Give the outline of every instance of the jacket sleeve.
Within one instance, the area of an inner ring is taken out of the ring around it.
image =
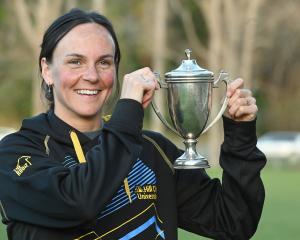
[[[99,143],[86,154],[86,163],[69,168],[63,166],[57,161],[51,160],[45,153],[43,145],[32,139],[27,138],[19,133],[5,139],[0,146],[0,184],[1,188],[0,195],[1,205],[8,220],[25,222],[42,226],[60,228],[74,227],[94,220],[106,204],[121,185],[141,151],[141,132],[143,117],[143,110],[141,104],[133,100],[126,99],[119,101],[110,121],[103,128],[103,132],[99,139]],[[22,163],[24,169],[19,171],[19,176],[15,170],[18,159],[23,156],[27,157],[27,167]]]
[[[262,211],[265,196],[263,184],[260,175],[260,171],[266,163],[265,155],[256,148],[256,136],[255,121],[249,122],[235,122],[229,119],[223,118],[225,135],[224,142],[221,147],[220,160],[220,164],[223,169],[222,185],[218,179],[211,179],[204,170],[181,170],[177,172],[177,195],[178,217],[179,227],[191,232],[215,239],[249,239],[255,233]]]

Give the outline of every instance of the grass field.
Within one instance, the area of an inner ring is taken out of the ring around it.
[[[300,171],[295,170],[273,169],[264,169],[262,176],[264,181],[266,192],[266,200],[263,215],[257,232],[252,239],[257,240],[293,240],[300,239],[300,229],[299,225],[300,221],[300,192],[298,187],[300,183]],[[202,240],[207,238],[200,237],[181,230],[179,230],[179,240]],[[0,224],[0,240],[7,240],[4,226]],[[221,172],[216,169],[211,169],[208,173],[212,176],[218,176]]]

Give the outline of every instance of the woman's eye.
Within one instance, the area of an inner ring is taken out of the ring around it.
[[[70,59],[69,64],[76,66],[80,66],[81,65],[81,61],[79,60],[71,60]]]
[[[104,61],[100,61],[100,65],[103,66],[108,66],[109,64],[107,61],[103,60]]]
[[[103,60],[99,61],[99,66],[104,69],[109,68],[111,65],[111,61],[107,60]]]

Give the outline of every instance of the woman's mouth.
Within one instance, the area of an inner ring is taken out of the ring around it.
[[[76,90],[77,93],[81,95],[86,95],[91,96],[96,95],[101,91],[99,90],[93,90],[83,89],[79,89],[81,90]]]

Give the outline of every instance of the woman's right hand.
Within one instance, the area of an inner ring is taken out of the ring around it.
[[[121,93],[121,99],[127,98],[128,99],[132,99],[137,101],[141,103],[144,109],[149,105],[151,101],[154,94],[155,90],[159,88],[159,85],[154,74],[149,67],[144,67],[146,68],[139,69],[131,73],[127,74],[124,76],[122,88]]]

